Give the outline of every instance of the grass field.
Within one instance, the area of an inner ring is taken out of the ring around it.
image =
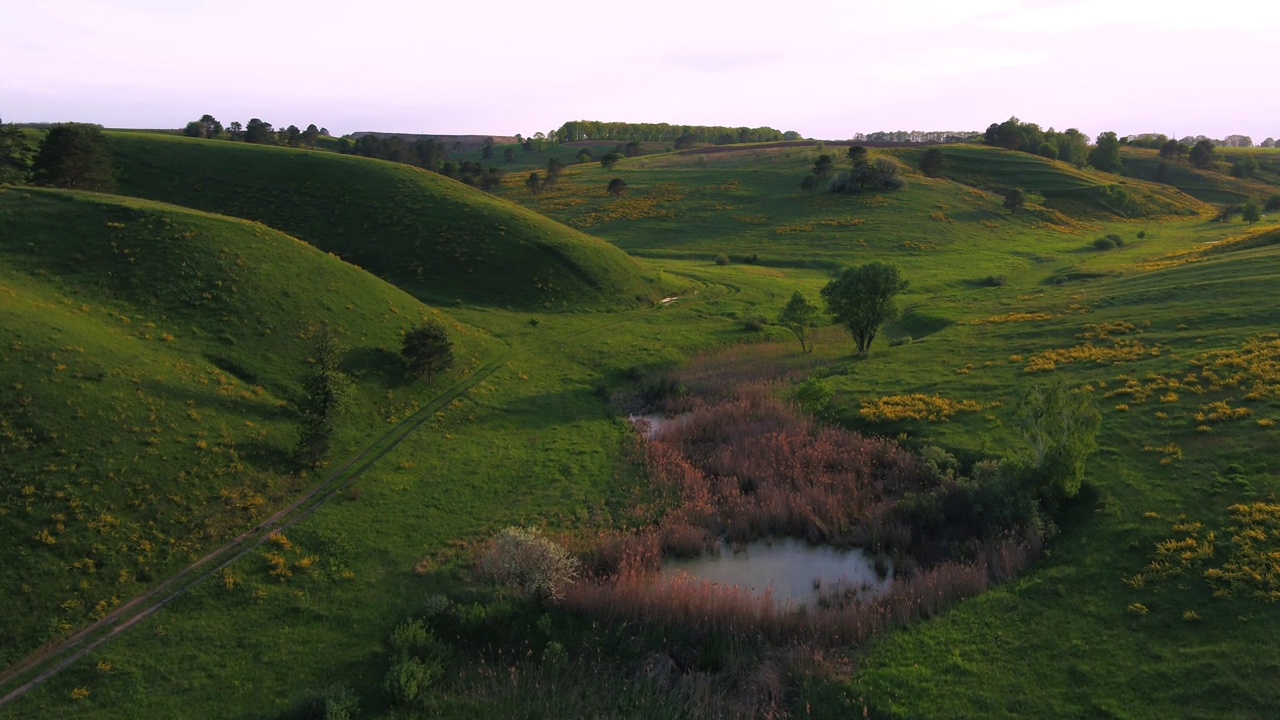
[[[284,317],[344,326],[361,399],[344,422],[338,456],[434,391],[399,383],[386,356],[411,318],[436,312],[409,296],[445,300],[470,368],[505,352],[507,364],[438,414],[317,513],[0,713],[1,718],[178,716],[287,717],[309,692],[337,683],[352,688],[367,716],[679,716],[681,705],[643,684],[574,674],[637,641],[628,628],[592,627],[562,610],[547,614],[498,594],[471,571],[475,550],[496,529],[522,523],[579,536],[623,525],[630,491],[643,480],[632,430],[609,399],[651,373],[709,353],[827,383],[839,424],[920,445],[941,445],[966,462],[1018,449],[1013,408],[1028,385],[1056,380],[1092,390],[1104,419],[1082,497],[1064,511],[1046,557],[1020,578],[836,659],[787,686],[784,706],[793,717],[1268,717],[1280,703],[1276,600],[1280,528],[1268,510],[1243,511],[1280,493],[1273,424],[1280,420],[1280,345],[1269,300],[1280,288],[1275,216],[1255,226],[1210,222],[1204,203],[1165,187],[976,147],[947,148],[952,170],[941,180],[908,173],[906,189],[854,196],[801,192],[798,181],[823,149],[793,147],[639,156],[606,171],[596,163],[568,167],[556,189],[530,196],[514,173],[499,194],[645,258],[643,267],[604,250],[573,255],[588,273],[627,298],[659,291],[680,299],[654,306],[573,284],[564,296],[481,288],[439,294],[370,250],[332,230],[385,223],[396,243],[410,242],[441,186],[477,213],[504,213],[576,243],[583,235],[484,197],[374,161],[274,150],[119,134],[112,137],[129,191],[261,221],[342,256],[410,294],[261,225],[135,200],[13,189],[0,192],[0,290],[20,302],[0,305],[0,317],[22,347],[4,347],[5,457],[36,449],[10,476],[40,480],[30,504],[13,478],[3,484],[12,578],[37,578],[19,601],[35,620],[10,623],[18,652],[61,631],[49,622],[83,623],[120,568],[134,573],[119,592],[138,591],[140,564],[160,574],[186,557],[184,548],[141,560],[140,540],[165,549],[227,513],[198,514],[195,488],[160,480],[185,470],[201,492],[216,493],[232,445],[268,504],[296,489],[277,461],[287,448],[302,351]],[[838,328],[820,328],[810,357],[772,320],[795,289],[814,297],[837,266],[891,260],[909,281],[901,315],[861,359]],[[452,599],[458,626],[441,625],[456,654],[424,706],[395,709],[381,686],[391,660],[385,641],[399,621],[424,614],[437,593]],[[324,184],[355,173],[387,173],[404,203],[354,196],[329,225],[307,215],[335,195]],[[979,404],[944,421],[913,416],[911,396]],[[105,567],[73,564],[94,551],[104,510],[118,517]],[[1012,216],[995,192],[1014,181],[1045,199]],[[504,252],[466,267],[496,286]],[[250,162],[263,183],[245,200],[236,167]],[[569,657],[562,676],[542,665],[552,639]],[[1116,213],[1108,187],[1123,187],[1134,204]],[[1125,245],[1099,252],[1092,240],[1113,232]],[[496,242],[481,228],[460,223],[470,242]],[[181,173],[167,190],[148,166]],[[603,190],[613,176],[631,188],[619,199]],[[912,164],[916,150],[873,151]],[[313,181],[273,190],[283,176]],[[126,466],[128,479],[112,485],[115,464]],[[545,166],[547,154],[529,153],[530,167]],[[583,306],[612,312],[541,312]],[[81,450],[57,440],[80,434]]]

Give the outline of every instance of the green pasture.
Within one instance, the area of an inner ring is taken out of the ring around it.
[[[1104,418],[1084,493],[1062,516],[1048,555],[1023,577],[849,653],[848,674],[807,678],[791,689],[795,717],[1265,717],[1280,704],[1276,606],[1246,593],[1217,598],[1196,571],[1137,587],[1124,581],[1143,571],[1178,522],[1195,521],[1228,537],[1232,504],[1275,499],[1280,479],[1272,422],[1280,422],[1280,358],[1271,300],[1280,289],[1275,217],[1255,226],[1209,221],[1205,195],[979,147],[946,147],[951,169],[937,180],[913,173],[916,149],[872,150],[903,161],[906,189],[847,196],[799,189],[819,152],[842,156],[843,148],[744,148],[626,158],[611,172],[594,163],[567,167],[557,187],[532,196],[513,172],[498,194],[552,220],[418,171],[375,161],[191,140],[111,134],[127,192],[245,219],[224,218],[144,201],[10,188],[0,198],[0,321],[19,346],[2,346],[5,458],[36,448],[4,480],[3,535],[16,562],[0,572],[33,588],[16,597],[28,618],[9,622],[6,662],[87,618],[122,569],[134,571],[120,594],[146,587],[139,564],[161,575],[215,537],[189,528],[234,514],[194,510],[251,473],[267,505],[297,491],[299,481],[279,471],[296,422],[289,404],[306,363],[298,325],[321,321],[342,328],[360,398],[344,418],[335,461],[442,390],[403,383],[389,354],[412,321],[438,313],[414,297],[446,305],[465,373],[497,357],[503,366],[438,413],[331,502],[269,543],[1,712],[1,718],[188,716],[287,718],[309,691],[340,683],[357,692],[366,717],[428,717],[390,706],[382,687],[390,631],[440,593],[465,606],[504,608],[471,570],[476,545],[507,524],[531,524],[580,535],[622,523],[630,486],[642,481],[633,432],[610,398],[633,389],[638,378],[706,352],[760,353],[783,375],[778,392],[811,375],[833,388],[838,422],[915,445],[940,444],[966,462],[1018,449],[1013,407],[1029,384],[1056,381],[1091,389]],[[838,327],[819,328],[812,356],[772,322],[795,289],[816,297],[837,267],[874,260],[895,262],[911,284],[899,301],[903,311],[861,359]],[[859,409],[881,397],[916,393],[983,405],[941,421],[869,421]],[[449,228],[462,256],[448,261],[469,280],[438,286],[404,268],[436,261],[435,228]],[[477,694],[436,698],[442,716],[551,715]],[[521,252],[549,237],[573,264],[548,292],[519,287],[550,255]],[[105,565],[90,573],[71,565],[103,542],[89,521],[105,510],[120,518]],[[570,654],[592,647],[592,631],[553,611],[552,621]],[[533,652],[519,622],[495,631],[493,654]],[[1045,198],[1012,215],[994,191],[1014,183]],[[1113,213],[1099,187],[1124,187],[1141,213]],[[62,513],[64,528],[52,546],[35,537]],[[1104,252],[1092,241],[1112,232],[1125,244]],[[285,558],[289,575],[269,574],[271,553]],[[630,187],[619,199],[603,189],[616,176]],[[651,716],[662,708],[623,711],[621,693],[616,716]],[[139,540],[162,548],[143,564]],[[1216,402],[1239,412],[1212,419]],[[494,237],[501,224],[524,241]],[[227,469],[232,446],[245,469]],[[348,265],[275,230],[340,256]]]

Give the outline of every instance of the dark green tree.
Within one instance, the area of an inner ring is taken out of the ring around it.
[[[859,354],[866,355],[880,327],[886,322],[895,318],[899,314],[894,298],[909,285],[902,277],[897,267],[891,264],[874,262],[846,269],[821,290],[829,314],[849,331]]]
[[[1006,194],[1002,205],[1012,213],[1010,214],[1015,214],[1025,206],[1025,194],[1019,189],[1015,188],[1009,190]]]
[[[525,186],[532,195],[537,195],[542,186],[542,182],[540,174],[535,171],[530,173],[525,182]]]
[[[803,190],[810,194],[812,194],[819,184],[819,178],[812,174],[807,174],[802,180],[800,185]]]
[[[492,159],[494,152],[494,141],[492,137],[486,137],[482,146],[482,157],[485,159]]]
[[[272,125],[257,118],[251,118],[244,132],[244,141],[248,143],[259,144],[276,144],[276,136],[272,129]]]
[[[930,148],[924,154],[921,160],[920,167],[921,172],[928,177],[935,178],[940,176],[945,168],[946,164],[946,160],[940,148]]]
[[[827,154],[821,154],[815,161],[811,172],[818,177],[824,179],[829,178],[834,169],[834,161],[831,155]]]
[[[546,177],[544,181],[544,187],[552,187],[557,183],[564,167],[563,161],[556,157],[548,158],[546,173]]]
[[[503,149],[503,156],[504,162],[509,163],[514,162],[516,154],[514,148],[508,147]]]
[[[309,328],[307,334],[312,342],[310,362],[313,368],[303,381],[303,395],[298,408],[302,417],[298,447],[294,453],[300,467],[311,469],[319,467],[329,450],[334,429],[335,416],[350,400],[354,387],[350,378],[340,368],[345,349],[334,333],[327,327]]]
[[[1264,206],[1264,211],[1270,212],[1280,210],[1280,194],[1272,194],[1267,200]]]
[[[1241,219],[1250,224],[1258,222],[1261,218],[1261,207],[1257,200],[1250,199],[1244,203],[1241,209]]]
[[[1246,178],[1253,177],[1257,171],[1259,166],[1252,154],[1247,154],[1233,160],[1231,164],[1231,176],[1239,178]]]
[[[0,119],[0,183],[20,181],[26,177],[30,170],[31,154],[25,135],[21,129],[11,124],[4,124]]]
[[[289,147],[295,148],[300,147],[302,140],[302,131],[295,125],[290,124],[286,129],[284,137],[284,143]]]
[[[607,191],[616,197],[619,197],[626,192],[628,186],[626,182],[619,178],[613,178],[607,185]]]
[[[620,154],[615,152],[610,152],[603,155],[600,162],[602,167],[609,170],[613,169],[614,167],[621,158]]]
[[[623,153],[626,157],[630,158],[639,156],[641,153],[641,146],[639,142],[635,141],[629,141],[623,148]]]
[[[579,151],[575,157],[575,161],[578,163],[587,163],[592,161],[593,157],[589,149],[584,148]]]
[[[205,114],[198,120],[192,121],[188,123],[184,130],[184,134],[191,137],[202,138],[215,138],[221,135],[223,128],[222,124],[209,114]]]
[[[1121,169],[1120,148],[1120,143],[1115,132],[1108,131],[1099,135],[1094,149],[1089,153],[1088,163],[1096,169],[1107,172],[1116,172]]]
[[[314,124],[309,124],[307,128],[301,133],[301,145],[310,148],[314,148],[318,139],[322,134],[320,129]]]
[[[1171,138],[1160,146],[1158,156],[1165,161],[1175,161],[1186,155],[1190,149],[1187,146]]]
[[[696,136],[687,132],[680,135],[675,141],[675,149],[686,149],[694,147],[697,142]]]
[[[816,323],[820,314],[820,308],[809,300],[799,291],[795,291],[788,303],[779,315],[779,324],[785,327],[795,335],[801,346],[803,353],[808,353],[812,351],[812,345],[808,343],[809,331]]]
[[[855,167],[867,164],[868,160],[868,152],[865,147],[858,145],[854,145],[849,147],[846,155]]]
[[[114,172],[111,156],[104,136],[98,126],[76,123],[66,123],[52,126],[44,136],[32,164],[32,181],[39,185],[62,188],[108,192],[115,188]]]
[[[1189,161],[1198,169],[1206,169],[1211,166],[1215,158],[1215,147],[1213,141],[1206,139],[1202,139],[1195,144],[1191,149],[1188,156]]]
[[[407,332],[404,338],[401,350],[411,372],[420,378],[429,380],[450,367],[454,360],[452,343],[444,324],[434,320],[429,320]]]

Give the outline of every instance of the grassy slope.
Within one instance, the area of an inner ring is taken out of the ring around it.
[[[0,320],[5,340],[0,350],[0,455],[6,459],[0,482],[0,534],[9,550],[0,583],[22,591],[8,600],[0,631],[5,664],[130,596],[257,517],[308,482],[287,473],[298,419],[289,404],[299,396],[309,345],[301,337],[314,322],[331,325],[349,348],[348,370],[363,379],[353,408],[340,419],[336,448],[342,455],[394,415],[415,404],[429,389],[404,382],[395,354],[403,331],[422,318],[442,315],[366,273],[261,225],[136,200],[52,191],[0,190]],[[472,365],[495,345],[459,325],[459,364]]]
[[[1165,163],[1166,182],[1181,191],[1208,203],[1240,203],[1252,198],[1261,201],[1276,193],[1280,180],[1280,151],[1272,149],[1239,149],[1219,148],[1215,153],[1219,159],[1211,168],[1200,170],[1185,161]],[[1122,159],[1125,175],[1154,181],[1161,162],[1157,151],[1141,148],[1127,147],[1122,149]],[[1230,175],[1229,160],[1247,153],[1253,155],[1260,167],[1253,178],[1236,178]]]
[[[528,199],[515,184],[507,192],[635,251],[662,257],[669,276],[696,278],[727,288],[715,296],[705,285],[695,303],[623,318],[606,328],[590,316],[550,316],[534,329],[522,315],[466,308],[459,315],[492,329],[517,347],[518,364],[439,420],[439,431],[400,448],[362,482],[362,500],[330,506],[299,528],[300,545],[355,569],[354,583],[323,575],[280,582],[265,576],[261,557],[238,564],[243,588],[206,587],[100,654],[115,669],[99,673],[89,661],[15,707],[13,717],[55,717],[71,711],[70,688],[89,687],[94,695],[81,707],[105,718],[171,714],[216,704],[235,717],[271,717],[294,704],[304,688],[342,681],[357,689],[369,711],[381,711],[382,640],[395,622],[419,609],[423,593],[444,591],[466,599],[478,597],[446,546],[510,522],[549,519],[553,526],[577,526],[607,509],[627,433],[589,388],[628,366],[677,359],[701,344],[756,337],[734,329],[743,317],[774,315],[797,286],[813,294],[829,277],[822,266],[876,259],[898,262],[912,283],[903,320],[884,334],[911,333],[918,342],[892,349],[879,342],[868,360],[850,360],[846,339],[828,330],[816,354],[850,420],[865,397],[904,392],[930,392],[1005,405],[942,423],[880,428],[973,455],[1002,452],[1013,443],[1011,405],[1027,382],[1056,378],[1108,392],[1124,384],[1117,376],[1186,372],[1191,358],[1206,350],[1233,347],[1273,324],[1261,298],[1275,293],[1278,258],[1268,246],[1208,256],[1201,262],[1149,271],[1141,263],[1240,233],[1242,226],[1194,221],[1049,224],[1051,213],[1007,216],[997,197],[950,182],[912,178],[911,188],[879,199],[800,195],[797,184],[816,153],[791,150],[625,160],[612,174],[589,166],[569,170],[562,191]],[[1023,579],[882,642],[860,658],[854,679],[812,689],[817,716],[845,716],[863,710],[902,717],[1013,716],[1241,717],[1275,705],[1276,649],[1253,640],[1276,635],[1276,618],[1254,600],[1215,600],[1195,581],[1134,593],[1119,580],[1141,569],[1180,512],[1217,525],[1228,503],[1278,492],[1270,434],[1253,419],[1280,416],[1274,399],[1250,404],[1254,418],[1197,432],[1193,415],[1214,396],[1184,392],[1177,402],[1100,400],[1105,416],[1100,452],[1089,466],[1094,503],[1077,508],[1046,561]],[[1074,345],[1086,323],[1127,320],[1170,351],[1133,364],[1067,364],[1047,375],[1025,373],[1023,355]],[[638,202],[625,204],[604,195],[602,185],[615,175],[627,179]],[[1093,236],[1109,230],[1125,235],[1126,247],[1105,253],[1089,249]],[[1039,322],[971,324],[1014,311],[1049,313]],[[717,252],[760,255],[770,266],[710,263]],[[1164,466],[1146,444],[1178,443],[1186,457]],[[1232,462],[1241,462],[1251,487],[1215,479]],[[252,620],[252,631],[230,627],[227,609]],[[1150,605],[1151,615],[1140,619],[1124,610],[1131,601]],[[988,273],[1008,276],[1004,287],[980,287]],[[1186,609],[1198,609],[1202,623],[1180,620]],[[823,220],[864,219],[863,224],[823,224]]]
[[[108,133],[123,193],[263,222],[355,264],[421,298],[439,302],[460,301],[543,309],[624,307],[658,292],[633,260],[610,245],[451,180],[407,166],[336,154],[137,133]]]

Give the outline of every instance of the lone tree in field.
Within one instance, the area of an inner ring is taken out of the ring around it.
[[[1049,387],[1036,386],[1029,389],[1021,400],[1016,410],[1022,433],[1029,446],[1025,468],[1037,489],[1050,501],[1069,499],[1077,494],[1082,484],[1085,460],[1097,448],[1095,439],[1101,423],[1101,416],[1094,404],[1091,394],[1083,390],[1072,390],[1060,383]]]
[[[779,316],[779,323],[791,331],[799,341],[803,353],[808,353],[812,351],[812,344],[808,342],[808,332],[815,324],[820,314],[820,308],[803,295],[800,291],[795,291],[792,297]]]
[[[810,173],[803,178],[800,184],[801,189],[812,195],[819,183],[818,177]]]
[[[480,569],[498,581],[516,588],[530,596],[541,608],[548,599],[560,599],[563,595],[563,589],[577,577],[580,563],[562,547],[544,536],[535,528],[509,527],[493,539],[480,561]]]
[[[296,459],[302,467],[312,469],[319,467],[329,449],[333,432],[334,418],[338,411],[350,401],[354,387],[352,380],[340,369],[344,349],[337,337],[327,326],[307,330],[313,343],[309,360],[313,366],[312,371],[303,380],[303,396],[298,408],[302,416],[299,441],[296,451]]]
[[[616,197],[619,197],[626,192],[628,187],[626,182],[619,178],[613,178],[607,185],[607,191]]]
[[[1015,188],[1008,191],[1004,197],[1003,206],[1011,212],[1011,214],[1015,214],[1025,206],[1025,194],[1020,190]]]
[[[1215,147],[1212,140],[1204,139],[1197,142],[1190,151],[1188,157],[1189,161],[1198,169],[1206,169],[1210,167],[1214,160],[1215,152]]]
[[[867,264],[846,269],[821,290],[828,312],[836,321],[848,329],[860,355],[866,355],[881,325],[897,316],[898,310],[894,297],[908,286],[908,282],[901,278],[898,268],[891,264],[873,262]]]
[[[100,191],[111,191],[115,186],[113,166],[104,135],[97,126],[77,123],[66,123],[53,126],[47,132],[40,145],[32,165],[32,181],[39,185],[68,189]]]
[[[603,168],[611,170],[613,168],[621,158],[620,154],[616,152],[610,152],[602,156],[600,163]]]
[[[542,186],[541,176],[535,171],[530,173],[525,182],[525,185],[532,195],[537,195]]]
[[[402,345],[401,354],[407,361],[410,371],[421,378],[429,380],[452,365],[454,357],[452,344],[444,325],[437,321],[429,320],[406,333]]]
[[[832,173],[834,169],[834,161],[831,155],[827,154],[821,154],[815,161],[811,172],[818,177],[824,179],[829,177]]]
[[[928,177],[935,178],[940,177],[946,165],[946,161],[942,151],[938,148],[930,148],[925,153],[920,164],[920,169],[922,173]]]
[[[868,163],[868,152],[865,147],[858,145],[852,145],[847,152],[847,156],[855,168]]]
[[[1254,199],[1250,199],[1241,207],[1241,216],[1242,220],[1251,224],[1258,222],[1261,218],[1261,209],[1258,201]]]

